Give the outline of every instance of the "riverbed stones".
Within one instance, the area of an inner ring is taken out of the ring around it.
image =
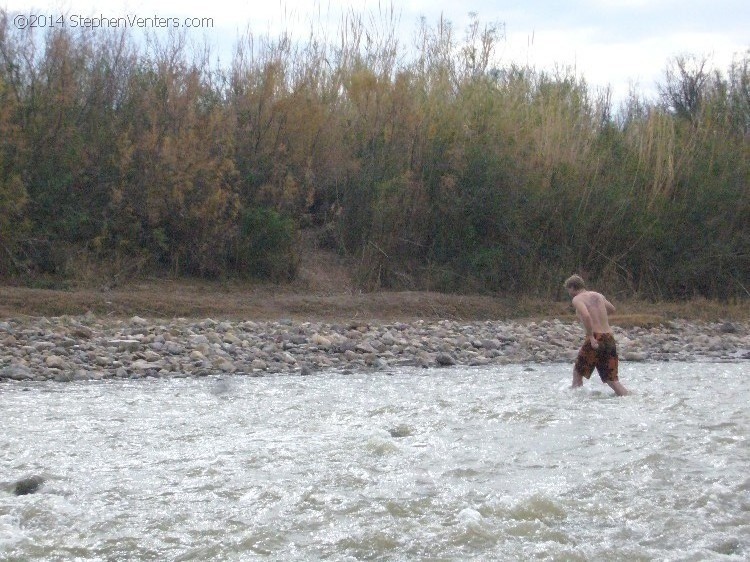
[[[384,371],[401,366],[465,366],[572,362],[583,340],[581,328],[576,323],[557,320],[533,322],[494,321],[461,322],[449,320],[385,323],[356,321],[348,323],[238,320],[149,320],[136,316],[125,320],[100,317],[90,313],[81,317],[4,319],[0,326],[0,379],[21,382],[51,380],[63,381],[93,379],[225,375],[296,374],[329,370],[347,371],[370,370]],[[614,328],[622,361],[747,361],[750,357],[750,323],[737,321],[712,323],[677,321],[645,327]]]

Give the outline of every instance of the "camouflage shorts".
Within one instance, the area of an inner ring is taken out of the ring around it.
[[[574,370],[575,373],[589,379],[595,367],[603,383],[604,382],[618,381],[618,358],[615,340],[613,334],[609,333],[594,333],[594,337],[599,345],[597,349],[593,349],[589,337],[580,350],[576,359]]]

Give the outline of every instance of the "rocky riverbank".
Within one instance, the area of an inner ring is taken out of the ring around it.
[[[514,363],[572,362],[583,339],[579,325],[558,320],[534,322],[504,321],[416,321],[408,323],[340,323],[277,321],[272,322],[200,320],[148,320],[136,316],[122,321],[90,315],[70,317],[8,319],[0,322],[0,380],[31,381],[56,381],[205,376],[219,374],[261,376],[268,374],[310,374],[325,370],[385,370],[402,366],[471,366]],[[651,327],[614,328],[622,361],[750,361],[750,322],[701,323],[676,320]]]

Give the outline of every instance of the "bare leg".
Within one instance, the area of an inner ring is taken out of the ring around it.
[[[615,392],[617,396],[625,396],[631,393],[618,381],[608,381],[607,383]]]
[[[571,388],[577,388],[582,386],[583,384],[583,377],[578,373],[577,373],[574,368],[573,377]]]

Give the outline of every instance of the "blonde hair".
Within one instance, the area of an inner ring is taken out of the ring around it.
[[[564,287],[567,289],[580,290],[585,289],[585,283],[581,276],[577,275],[573,275],[565,281]]]

